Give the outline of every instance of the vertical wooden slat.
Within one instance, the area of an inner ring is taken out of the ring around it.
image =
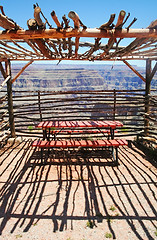
[[[10,136],[15,138],[16,137],[15,130],[14,118],[13,105],[12,90],[12,78],[10,77],[10,78],[7,82],[7,90],[8,100],[8,104],[9,120],[11,134],[12,135]],[[6,75],[9,76],[11,76],[11,67],[10,60],[7,60],[5,64],[6,68]]]
[[[40,120],[42,123],[42,118],[41,105],[40,95],[40,91],[38,91],[38,102],[39,110]]]
[[[78,55],[79,43],[79,39],[81,38],[76,37],[75,40],[75,56],[77,59]]]
[[[113,115],[113,120],[115,120],[116,106],[116,90],[114,88],[114,102]]]
[[[42,122],[43,118],[42,119],[41,105],[40,91],[38,91],[38,102],[39,112],[40,118],[40,122]],[[46,139],[46,131],[43,131],[43,139]]]

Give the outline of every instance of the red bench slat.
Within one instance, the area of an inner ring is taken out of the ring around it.
[[[78,120],[80,121],[48,121],[42,122],[37,125],[38,128],[49,128],[54,127],[59,128],[76,127],[106,127],[110,127],[114,129],[117,127],[121,127],[124,125],[121,122],[117,121],[106,121],[96,120],[98,121],[93,120],[87,121],[88,120],[82,121]]]
[[[79,130],[68,130],[62,129],[64,130],[53,130],[51,131],[55,134],[56,133],[65,133],[69,134],[74,133],[85,133],[83,134],[90,133],[95,133],[93,134],[100,133],[106,133],[110,134],[110,130],[93,130],[95,129],[91,130],[93,129],[89,130],[90,129],[82,130],[77,129]],[[116,129],[114,132],[117,133]]]
[[[73,147],[106,147],[110,146],[117,147],[125,145],[129,145],[128,144],[126,140],[119,139],[107,140],[103,140],[97,139],[99,140],[92,140],[94,141],[88,140],[54,140],[50,141],[44,140],[37,140],[32,143],[32,146],[35,147],[45,148],[54,147],[60,147],[64,148]]]

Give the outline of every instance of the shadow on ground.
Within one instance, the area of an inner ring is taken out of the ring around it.
[[[124,221],[124,231],[131,231],[130,236],[134,236],[138,239],[154,239],[154,234],[156,227],[156,218],[157,214],[156,209],[157,204],[156,193],[156,172],[149,161],[149,157],[134,146],[131,148],[125,147],[121,147],[119,153],[119,166],[115,166],[109,153],[101,150],[97,151],[52,151],[48,158],[46,150],[44,153],[45,164],[41,164],[40,153],[37,149],[32,149],[31,145],[31,141],[26,141],[17,145],[7,146],[0,154],[1,166],[0,182],[1,186],[0,195],[0,233],[2,234],[10,223],[9,232],[13,234],[16,228],[22,228],[23,232],[27,232],[41,221],[47,220],[51,222],[51,227],[54,232],[68,229],[75,230],[76,224],[85,225],[91,228],[98,227],[103,228],[102,223],[105,222],[107,228],[111,233],[114,239],[121,236],[117,226],[121,226]]]

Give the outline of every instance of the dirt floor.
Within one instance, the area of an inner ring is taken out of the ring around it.
[[[51,152],[46,164],[41,164],[40,153],[37,149],[32,149],[30,140],[9,146],[8,145],[0,151],[0,240],[7,240],[21,239],[52,240],[100,240],[104,239],[131,240],[139,239],[144,240],[149,239],[157,239],[157,191],[156,186],[157,178],[157,169],[149,156],[137,148],[132,143],[132,147],[120,147],[119,152],[119,166],[114,166],[111,157],[107,151],[78,151],[80,152],[57,151]],[[44,158],[48,155],[46,151]]]

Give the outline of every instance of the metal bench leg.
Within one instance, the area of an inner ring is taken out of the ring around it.
[[[50,152],[50,148],[48,148],[48,154],[47,158],[49,158]]]
[[[118,147],[115,148],[116,152],[116,164],[118,167]]]
[[[44,148],[41,148],[41,162],[43,165],[46,161],[46,157],[45,160],[43,160],[43,156]],[[49,158],[50,151],[49,147],[48,150],[48,156]]]
[[[41,163],[43,163],[43,148],[41,148]]]
[[[112,152],[113,158],[117,166],[118,166],[118,147],[113,147],[112,145]],[[114,153],[115,152],[117,153]]]

